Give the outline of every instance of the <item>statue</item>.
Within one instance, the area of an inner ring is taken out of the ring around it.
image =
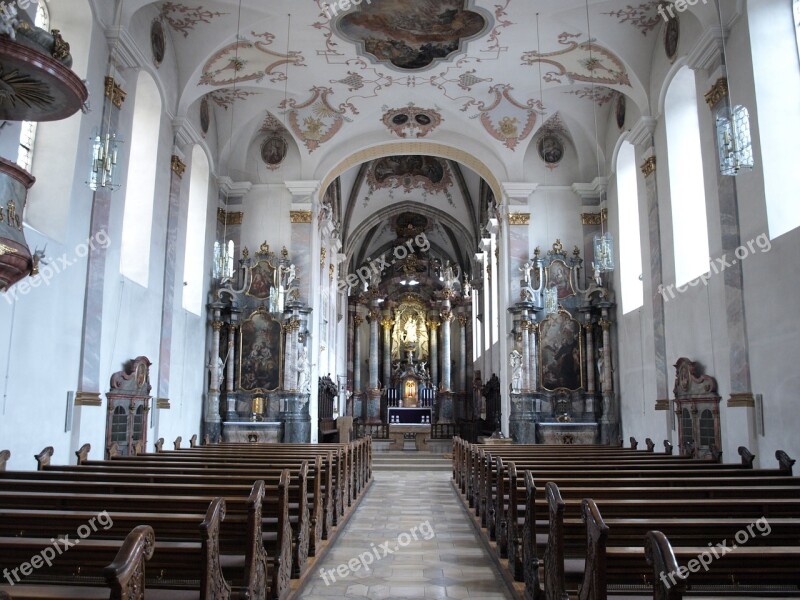
[[[409,343],[415,343],[417,340],[417,325],[415,321],[412,316],[409,316],[404,326],[404,334],[403,341]]]
[[[516,349],[510,353],[510,364],[512,372],[512,382],[511,386],[512,392],[517,392],[521,389],[522,383],[522,354]]]
[[[599,266],[596,262],[592,262],[593,273],[593,277],[595,282],[598,287],[602,287],[602,279],[600,270]]]
[[[297,390],[302,393],[310,393],[311,377],[311,366],[308,357],[306,347],[300,347],[296,369],[297,373]]]
[[[524,282],[529,285],[530,282],[530,273],[534,266],[533,261],[526,261],[523,266],[518,269],[524,273]]]

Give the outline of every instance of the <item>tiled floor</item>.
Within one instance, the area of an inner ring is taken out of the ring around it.
[[[301,597],[310,600],[319,600],[347,598],[392,599],[447,598],[497,600],[511,598],[500,576],[480,542],[450,484],[450,472],[393,471],[375,471],[373,485],[317,571],[312,573]]]

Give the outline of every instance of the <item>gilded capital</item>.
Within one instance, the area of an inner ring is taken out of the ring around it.
[[[598,323],[600,325],[604,332],[609,331],[611,326],[611,322],[609,320],[605,319],[601,319]]]
[[[213,321],[211,325],[213,330],[217,332],[221,331],[223,327],[224,323],[221,321]]]
[[[641,167],[641,170],[645,177],[648,177],[653,174],[656,170],[656,156],[649,156],[644,162]]]
[[[433,319],[427,321],[427,325],[432,331],[438,328],[441,324],[441,322],[437,320]]]
[[[457,318],[461,327],[464,328],[466,325],[468,321],[468,316],[462,313],[457,314]]]
[[[447,322],[448,323],[452,322],[454,316],[451,310],[443,310],[440,314],[441,317],[443,322]]]
[[[364,318],[360,315],[356,314],[353,319],[354,325],[356,329],[364,322]]]

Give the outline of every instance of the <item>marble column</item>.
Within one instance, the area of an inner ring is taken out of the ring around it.
[[[210,364],[210,375],[205,418],[205,433],[209,435],[210,439],[219,439],[221,432],[220,401],[220,391],[218,387],[221,374],[218,360],[220,352],[220,332],[223,326],[221,319],[221,304],[214,304],[209,306],[212,312],[212,332]]]
[[[380,323],[383,329],[383,388],[391,388],[391,376],[392,372],[391,363],[391,329],[395,322],[386,313]]]
[[[235,345],[236,333],[239,328],[238,319],[238,311],[234,312],[232,310],[231,319],[228,328],[228,334],[226,386],[226,403],[227,409],[226,420],[233,420],[237,417],[236,408],[235,379]]]
[[[427,324],[429,328],[430,370],[432,383],[435,389],[438,389],[439,378],[438,353],[438,329],[440,325],[439,319],[431,318]]]
[[[364,320],[364,318],[360,315],[356,314],[353,319],[354,325],[354,346],[353,369],[353,390],[354,394],[359,394],[363,392],[362,388],[361,365],[362,360],[361,353],[361,341],[359,329]]]
[[[444,391],[451,391],[452,386],[451,381],[451,324],[454,316],[451,310],[449,300],[445,300],[443,309],[440,314],[442,321],[442,366],[441,389]]]
[[[595,394],[595,371],[596,371],[594,355],[593,328],[592,317],[588,312],[585,316],[586,322],[584,327],[586,343],[585,345],[586,351],[587,392],[590,394]]]
[[[617,425],[618,421],[615,409],[612,375],[611,323],[608,318],[608,310],[604,308],[599,323],[602,329],[603,345],[603,366],[601,375],[602,387],[602,409],[603,413],[601,419],[601,444],[615,444],[619,434]]]
[[[166,238],[164,270],[162,282],[162,303],[160,340],[158,364],[158,382],[156,408],[169,408],[171,357],[171,353],[175,304],[175,280],[178,249],[178,230],[180,225],[182,177],[186,167],[182,160],[183,156],[176,149],[171,160],[171,169]]]
[[[539,323],[535,320],[531,320],[529,325],[530,331],[529,341],[530,347],[530,364],[529,371],[531,376],[530,383],[530,388],[532,392],[539,392],[539,376],[540,376],[538,363],[539,343],[538,337],[539,331]]]
[[[522,339],[523,371],[522,372],[522,392],[529,392],[531,389],[531,382],[532,378],[531,365],[531,357],[530,334],[531,324],[528,319],[527,310],[523,314],[520,324]]]
[[[369,354],[369,391],[378,389],[379,369],[379,335],[380,313],[375,307],[369,312],[368,317],[370,325]]]
[[[467,332],[466,327],[468,318],[466,314],[462,313],[457,315],[460,328],[459,351],[459,382],[460,380],[459,390],[462,394],[466,394],[468,382],[467,379]]]
[[[286,308],[287,318],[283,326],[285,334],[285,353],[283,383],[283,388],[277,395],[280,399],[283,406],[281,417],[284,424],[283,443],[309,443],[311,439],[311,423],[312,417],[309,406],[311,394],[307,389],[301,389],[298,368],[298,359],[307,342],[301,339],[301,334],[308,330],[308,320],[312,310],[299,302],[288,302]],[[311,385],[311,391],[317,386]],[[310,364],[304,366],[310,369]]]

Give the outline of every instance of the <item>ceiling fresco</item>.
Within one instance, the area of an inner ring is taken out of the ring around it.
[[[360,53],[367,56],[370,61],[405,71],[414,71],[428,68],[438,62],[448,60],[455,54],[465,51],[468,39],[476,37],[489,28],[489,23],[483,15],[465,8],[465,0],[374,0],[339,17],[334,26],[340,36],[357,44]]]

